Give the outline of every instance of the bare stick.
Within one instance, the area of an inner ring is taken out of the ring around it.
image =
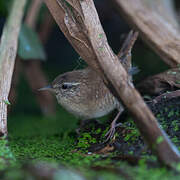
[[[97,71],[111,91],[118,99],[120,101],[126,106],[133,116],[138,127],[140,131],[150,146],[156,153],[160,161],[167,165],[172,167],[176,163],[180,162],[180,158],[179,153],[176,148],[172,145],[170,141],[163,131],[160,128],[155,118],[152,113],[146,105],[141,97],[134,87],[130,80],[126,71],[121,64],[118,58],[112,51],[107,42],[107,39],[100,22],[93,2],[92,0],[67,0],[66,3],[62,0],[45,0],[47,5],[59,26],[73,46],[83,59],[96,71]],[[67,8],[71,6],[70,10]]]
[[[142,0],[113,0],[112,3],[113,1],[116,5],[115,6],[118,10],[127,20],[127,22],[137,27],[137,28],[140,32],[140,34],[143,38],[142,39],[146,41],[153,49],[168,65],[172,67],[176,67],[180,62],[180,32],[178,29],[178,23],[175,23],[175,16],[171,17],[170,9],[170,5],[168,10],[164,5],[163,7],[163,2],[164,0],[159,3],[159,1],[155,0],[148,1]],[[162,8],[160,13],[159,13],[158,8]]]
[[[0,52],[0,136],[7,135],[7,113],[8,97],[10,89],[12,76],[13,72],[16,54],[17,50],[18,36],[23,15],[24,6],[26,2],[26,0],[15,0],[11,9],[10,14],[4,27],[3,32],[1,39]]]
[[[157,103],[158,103],[163,99],[167,100],[180,97],[180,90],[175,90],[177,91],[167,92],[169,93],[164,93],[156,97],[152,100],[152,103],[156,104]]]

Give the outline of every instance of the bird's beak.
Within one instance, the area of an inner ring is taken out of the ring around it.
[[[46,86],[42,88],[38,89],[38,91],[43,91],[47,90],[48,91],[52,91],[52,89],[53,89],[51,85],[47,85],[49,86]]]

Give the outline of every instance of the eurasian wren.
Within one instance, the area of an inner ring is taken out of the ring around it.
[[[109,90],[105,85],[103,81],[95,71],[88,67],[84,69],[80,70],[76,70],[59,75],[49,86],[39,89],[42,90],[48,90],[54,93],[56,96],[58,103],[62,105],[65,109],[74,115],[84,120],[92,119],[97,118],[104,116],[108,114],[115,109],[119,109],[118,117],[124,108],[112,94]],[[112,128],[114,128],[109,131],[108,135],[108,139],[112,137],[114,133],[115,123],[113,120]]]
[[[116,122],[119,116],[124,109],[120,102],[116,99],[105,85],[103,81],[95,71],[88,67],[84,69],[71,71],[58,76],[49,86],[39,89],[42,90],[49,90],[55,94],[59,104],[60,104],[68,111],[83,120],[98,118],[104,116],[108,114],[116,108],[119,112],[116,117],[111,124],[111,127],[107,134],[107,140],[111,139],[115,132]],[[121,61],[127,71],[131,70],[131,49],[137,37],[137,32],[133,33],[133,31],[131,31],[126,39],[126,40],[122,47],[120,55]]]

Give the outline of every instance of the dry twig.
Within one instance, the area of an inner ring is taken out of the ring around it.
[[[9,103],[8,101],[8,97],[10,89],[12,76],[13,72],[16,54],[17,50],[18,36],[21,24],[21,22],[23,15],[24,6],[26,2],[26,0],[15,0],[11,9],[10,14],[4,27],[3,32],[1,39],[0,52],[0,136],[7,135],[7,107]]]

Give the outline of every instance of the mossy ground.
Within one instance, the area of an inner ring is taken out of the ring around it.
[[[8,123],[8,132],[9,130],[8,140],[5,139],[0,141],[0,179],[11,180],[27,179],[31,176],[31,179],[36,179],[29,170],[24,171],[24,165],[29,164],[48,163],[49,167],[58,166],[58,172],[56,176],[50,179],[63,179],[62,176],[72,180],[74,176],[77,179],[83,179],[84,177],[88,179],[100,179],[104,180],[113,179],[133,179],[137,180],[146,179],[178,179],[177,174],[160,166],[157,162],[156,157],[152,155],[150,151],[148,151],[132,119],[127,116],[126,115],[123,121],[124,126],[117,129],[115,145],[113,144],[114,147],[103,148],[103,152],[99,150],[99,144],[104,140],[103,138],[108,129],[109,125],[108,123],[96,124],[98,123],[92,123],[84,128],[80,133],[79,138],[74,130],[78,127],[78,120],[66,112],[59,106],[55,117],[44,118],[37,109],[38,107],[27,85],[24,85],[19,88],[19,93],[21,96],[17,101],[16,108],[11,108],[15,111],[9,116]],[[174,106],[170,102],[170,106],[166,104],[158,107],[152,107],[163,128],[165,129],[172,138],[173,142],[180,148],[180,141],[179,130],[180,128],[178,112],[180,114],[178,104],[179,100],[177,100]],[[59,165],[63,171],[59,171]],[[23,83],[26,84],[25,80]]]
[[[77,125],[78,120],[73,117],[60,108],[56,117],[50,118],[46,118],[37,115],[32,116],[18,115],[9,118],[8,125],[9,135],[8,140],[2,139],[0,149],[0,164],[1,176],[5,179],[23,179],[33,175],[29,173],[24,174],[24,170],[22,170],[22,165],[27,164],[43,162],[57,164],[67,168],[63,171],[69,175],[69,171],[74,170],[79,179],[84,178],[92,179],[96,178],[107,179],[163,179],[177,179],[178,177],[172,172],[160,166],[157,162],[155,156],[154,158],[148,150],[140,151],[145,147],[141,137],[132,120],[133,119],[129,119],[124,122],[124,126],[119,128],[117,138],[116,148],[112,151],[105,151],[102,153],[89,153],[93,143],[96,145],[102,141],[103,141],[103,137],[108,128],[107,123],[98,125],[96,123],[92,123],[83,129],[79,137],[76,134],[75,130],[78,126]],[[163,109],[167,112],[169,118],[172,119],[172,123],[166,123],[164,120],[162,124],[163,127],[171,125],[176,133],[179,128],[177,110],[173,113],[172,106],[170,110]],[[179,139],[178,134],[172,136],[174,143],[179,146]],[[133,161],[133,157],[137,157],[137,156],[141,157],[136,162],[130,163]],[[162,116],[160,116],[158,111],[157,117],[162,121]],[[172,116],[176,115],[176,124]],[[55,178],[62,177],[62,173],[61,173]]]

